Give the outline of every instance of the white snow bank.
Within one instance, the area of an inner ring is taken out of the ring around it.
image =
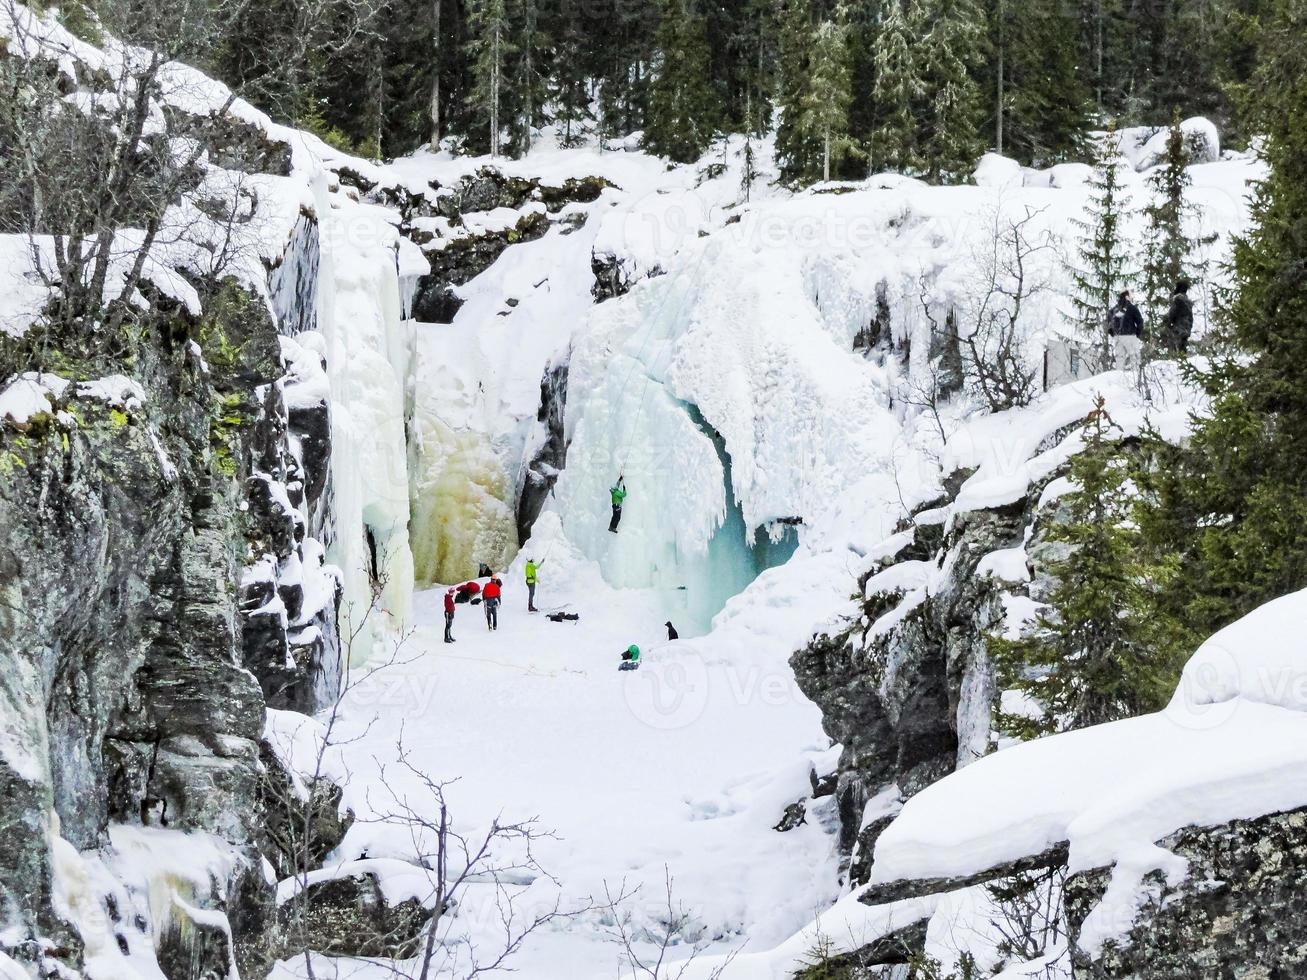
[[[1192,117],[1182,121],[1180,126],[1191,163],[1197,164],[1214,163],[1221,158],[1221,145],[1218,130],[1214,123],[1203,117]],[[1164,162],[1170,131],[1169,127],[1163,127],[1152,135],[1143,145],[1136,160],[1136,169],[1145,170]]]
[[[1219,706],[1237,699],[1277,706],[1298,712],[1307,712],[1307,605],[1307,592],[1299,592],[1273,600],[1216,633],[1204,643],[1186,664],[1179,685],[1168,710],[1197,712],[1208,706],[1219,712]]]
[[[974,172],[974,181],[978,186],[992,188],[1019,187],[1023,185],[1023,174],[1019,162],[996,153],[990,152],[983,155]]]
[[[1136,435],[1150,424],[1165,437],[1178,440],[1188,431],[1190,412],[1201,407],[1197,393],[1180,385],[1176,364],[1160,362],[1151,366],[1158,394],[1148,402],[1124,373],[1113,371],[1057,388],[1027,407],[975,417],[948,440],[943,456],[943,470],[974,469],[950,506],[951,517],[972,510],[1003,506],[1023,498],[1032,484],[1050,476],[1083,446],[1076,424],[1086,418],[1101,396],[1111,419],[1119,429],[1113,436]],[[1062,430],[1068,430],[1064,437],[1056,438]]]
[[[818,944],[826,945],[830,956],[851,952],[930,916],[939,903],[939,895],[879,906],[869,906],[857,900],[865,888],[860,888],[843,896],[832,906],[823,912],[808,926],[781,944],[768,951],[702,958],[690,963],[679,976],[692,980],[786,980],[812,964],[812,952]]]
[[[1183,863],[1154,843],[1184,826],[1207,826],[1307,805],[1307,704],[1301,699],[1307,672],[1307,648],[1300,634],[1307,610],[1307,590],[1270,603],[1214,636],[1192,657],[1172,703],[1162,712],[1024,743],[985,758],[913,796],[876,845],[872,881],[967,876],[1069,841],[1071,870],[1117,866],[1103,907],[1092,916],[1081,944],[1091,952],[1129,930],[1144,874],[1158,868],[1174,881],[1184,876]]]
[[[307,799],[308,783],[317,778],[332,780],[343,786],[348,782],[348,773],[343,764],[339,746],[325,744],[327,736],[326,726],[320,720],[292,711],[268,708],[266,712],[264,739],[290,775],[294,789],[301,799]]]
[[[32,416],[53,411],[55,399],[59,397],[68,385],[68,381],[56,375],[31,372],[26,372],[0,390],[0,421],[7,419],[21,425],[28,422]]]

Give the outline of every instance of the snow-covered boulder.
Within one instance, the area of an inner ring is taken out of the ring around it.
[[[1219,133],[1214,123],[1203,117],[1192,117],[1181,122],[1181,130],[1184,135],[1190,163],[1197,164],[1217,162],[1221,157],[1221,151]],[[1165,158],[1169,132],[1168,128],[1162,128],[1146,141],[1136,159],[1136,169],[1142,171],[1160,164]]]
[[[991,152],[983,155],[974,172],[974,180],[977,186],[990,188],[1021,187],[1023,182],[1021,166],[1016,160]]]

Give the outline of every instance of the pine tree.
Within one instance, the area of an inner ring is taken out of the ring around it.
[[[822,22],[813,33],[806,90],[799,102],[799,127],[811,139],[821,144],[821,180],[831,180],[831,164],[841,159],[854,148],[847,132],[847,111],[851,97],[846,32],[842,26],[828,20]]]
[[[1190,157],[1177,113],[1169,131],[1164,161],[1148,179],[1151,199],[1144,209],[1147,227],[1143,274],[1147,317],[1150,322],[1157,322],[1168,308],[1170,296],[1178,280],[1191,277],[1197,267],[1194,258],[1196,250],[1214,239],[1187,236],[1184,229],[1185,218],[1193,216],[1195,209],[1184,200],[1191,181],[1187,168]]]
[[[703,19],[688,8],[687,0],[666,0],[658,30],[659,69],[650,89],[648,121],[644,137],[645,145],[651,152],[685,163],[696,161],[707,148],[716,134],[720,118],[718,100],[713,90],[708,61],[708,47]]]
[[[752,98],[746,104],[744,142],[742,150],[741,173],[741,191],[745,202],[750,200],[753,187],[759,177],[755,141],[762,136],[758,110],[754,106]]]
[[[1136,560],[1140,533],[1131,525],[1132,501],[1128,491],[1132,468],[1123,454],[1119,430],[1108,416],[1101,398],[1082,426],[1083,451],[1071,458],[1069,477],[1075,489],[1058,500],[1059,519],[1048,527],[1046,540],[1066,546],[1066,556],[1050,563],[1049,571],[1056,583],[1032,629],[1017,639],[991,635],[989,648],[997,670],[1000,688],[1021,691],[1043,710],[1039,718],[1000,714],[1000,726],[1023,737],[1088,726],[1162,708],[1178,677],[1178,661],[1155,653],[1155,628],[1148,612],[1148,582]]]
[[[1118,292],[1127,288],[1133,276],[1131,247],[1125,233],[1130,214],[1130,197],[1121,180],[1123,163],[1119,154],[1115,126],[1093,144],[1092,157],[1093,173],[1088,183],[1089,194],[1084,217],[1073,221],[1080,234],[1071,271],[1074,290],[1072,300],[1074,324],[1089,338],[1097,338],[1102,344],[1105,360],[1108,341],[1106,330],[1108,316]]]
[[[906,173],[920,172],[922,162],[919,152],[916,110],[925,90],[922,65],[917,55],[916,38],[920,35],[921,19],[915,0],[889,0],[886,16],[876,41],[875,58],[876,79],[871,96],[877,106],[879,118],[871,139],[873,169],[891,169]]]
[[[512,29],[506,0],[468,0],[470,37],[468,47],[472,60],[472,88],[468,99],[469,105],[481,114],[488,129],[490,155],[498,156],[501,150],[506,104],[508,62],[516,49],[512,42]]]
[[[1153,553],[1178,556],[1180,571],[1158,598],[1156,615],[1205,636],[1272,598],[1307,587],[1307,328],[1307,249],[1303,232],[1307,219],[1307,0],[1278,0],[1265,42],[1268,55],[1254,79],[1262,104],[1253,122],[1266,137],[1262,152],[1270,171],[1254,192],[1252,230],[1233,246],[1233,295],[1223,310],[1219,329],[1229,354],[1215,356],[1210,369],[1198,375],[1211,399],[1210,414],[1197,418],[1187,444],[1175,448],[1153,439],[1158,465],[1147,475],[1148,506],[1141,509],[1140,522]]]
[[[980,138],[980,91],[972,73],[983,54],[983,38],[980,13],[970,0],[937,0],[927,18],[930,29],[923,43],[927,87],[930,102],[928,129],[923,139],[927,176],[933,183],[945,178],[956,179],[970,174],[983,149]]]

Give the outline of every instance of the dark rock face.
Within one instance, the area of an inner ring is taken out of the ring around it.
[[[564,423],[567,395],[569,363],[565,361],[547,367],[541,382],[541,400],[537,418],[539,437],[539,443],[527,466],[518,497],[517,526],[519,543],[526,541],[565,465],[568,447]]]
[[[295,944],[332,956],[411,958],[417,954],[423,929],[432,914],[412,898],[394,905],[387,904],[375,874],[362,872],[354,875],[309,884],[303,896],[287,902],[281,909],[282,927],[287,934],[295,936]]]
[[[874,793],[893,782],[906,797],[954,770],[959,754],[959,707],[965,686],[989,681],[983,635],[998,617],[991,582],[973,575],[977,564],[988,551],[1020,544],[1024,527],[1021,511],[1006,515],[985,512],[967,515],[953,530],[935,560],[951,564],[945,586],[909,611],[893,629],[878,635],[853,631],[818,638],[791,659],[800,689],[822,709],[826,733],[843,745],[836,792],[842,828],[841,847],[851,851],[859,833],[864,805]],[[939,525],[925,524],[916,527],[912,544],[901,557],[910,560],[912,554],[936,554],[931,541]],[[869,625],[904,599],[903,595],[873,595],[864,606]],[[866,861],[857,863],[859,876],[866,873]]]
[[[546,211],[534,210],[525,212],[513,227],[498,231],[452,239],[436,247],[429,247],[426,252],[431,265],[431,274],[418,278],[411,306],[413,318],[423,322],[450,323],[463,303],[453,288],[469,281],[489,268],[510,245],[539,239],[547,232],[550,223]]]
[[[291,776],[270,745],[265,741],[261,744],[260,759],[265,769],[260,787],[260,811],[264,815],[260,830],[260,850],[272,865],[277,877],[282,880],[302,873],[305,860],[312,866],[320,865],[342,841],[353,821],[352,814],[342,817],[340,811],[343,792],[340,787],[323,778],[307,789],[309,799],[302,800]]]
[[[882,346],[888,344],[891,333],[891,310],[888,298],[888,285],[883,280],[876,285],[876,314],[855,336],[853,346],[855,351],[861,351],[868,355]]]
[[[295,555],[305,529],[270,487],[302,464],[291,454],[278,380],[284,372],[276,327],[261,301],[229,281],[213,285],[197,321],[177,312],[152,314],[142,323],[146,336],[129,367],[138,394],[117,401],[86,394],[71,384],[50,413],[0,430],[0,656],[0,726],[16,748],[0,759],[5,804],[0,809],[0,914],[31,938],[68,936],[51,909],[51,815],[57,815],[61,835],[79,850],[102,846],[109,823],[143,823],[215,834],[244,852],[246,872],[214,888],[213,907],[229,907],[239,892],[243,912],[233,920],[234,941],[256,961],[272,916],[260,860],[259,745],[264,723],[267,664],[246,660],[250,635],[271,644],[274,634],[258,625],[240,583],[248,555],[268,554],[278,559]],[[63,375],[99,379],[118,367],[93,350],[78,356],[77,338],[62,338]],[[194,964],[230,961],[210,949],[219,938],[190,932],[176,953]],[[24,366],[22,349],[0,350],[0,376]],[[56,950],[65,964],[79,964],[75,941]],[[205,974],[198,966],[170,975],[176,980]],[[292,607],[296,597],[280,589],[277,600]]]
[[[1299,810],[1211,827],[1183,829],[1158,843],[1188,861],[1188,877],[1176,887],[1167,886],[1160,875],[1153,876],[1151,894],[1124,943],[1109,946],[1093,962],[1075,945],[1086,916],[1102,898],[1111,874],[1106,869],[1069,876],[1065,889],[1065,903],[1073,944],[1073,969],[1078,980],[1121,980],[1137,978],[1216,980],[1307,977],[1307,920],[1302,899],[1307,889],[1307,810]]]
[[[263,129],[232,114],[228,113],[212,121],[210,151],[212,161],[215,165],[234,171],[288,177],[292,170],[292,150],[289,143],[270,138]]]
[[[826,734],[843,745],[835,791],[841,824],[840,846],[851,855],[850,881],[864,883],[870,870],[870,848],[886,822],[861,827],[866,801],[893,784],[905,799],[986,751],[989,735],[989,711],[995,689],[984,636],[1002,618],[1000,587],[992,578],[975,574],[980,561],[990,552],[1022,545],[1038,490],[1011,506],[957,515],[946,534],[941,511],[962,481],[949,481],[948,496],[919,508],[911,526],[912,536],[898,553],[877,566],[877,572],[904,561],[925,562],[942,572],[929,596],[909,597],[898,591],[872,594],[863,601],[861,621],[834,636],[819,636],[790,659],[801,690],[822,709]],[[912,604],[891,627],[881,630],[873,628],[879,619],[905,602]],[[870,574],[860,582],[864,592]]]
[[[643,277],[632,269],[618,256],[610,252],[594,252],[591,258],[591,265],[594,282],[591,291],[597,303],[626,294],[640,278],[651,278],[663,274],[663,270],[658,267],[651,269]]]
[[[554,216],[569,204],[594,202],[609,184],[601,178],[569,179],[559,186],[543,185],[538,179],[512,176],[487,166],[447,187],[433,186],[434,196],[416,196],[404,189],[382,188],[375,191],[376,198],[398,208],[403,218],[402,231],[425,248],[431,267],[431,274],[418,278],[411,304],[412,317],[422,322],[450,323],[463,303],[455,289],[488,269],[510,245],[539,239],[548,231]],[[441,241],[412,226],[415,218],[438,216],[460,226],[465,214],[490,211],[501,207],[523,212],[511,228]]]

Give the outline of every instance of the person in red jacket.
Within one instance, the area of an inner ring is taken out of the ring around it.
[[[444,643],[451,643],[456,642],[452,635],[452,628],[454,620],[456,608],[455,601],[455,590],[452,588],[447,591],[444,600],[445,622],[445,628]]]
[[[502,584],[498,577],[494,577],[482,588],[482,596],[488,629],[493,631],[497,630],[497,612],[500,604],[502,592]]]

